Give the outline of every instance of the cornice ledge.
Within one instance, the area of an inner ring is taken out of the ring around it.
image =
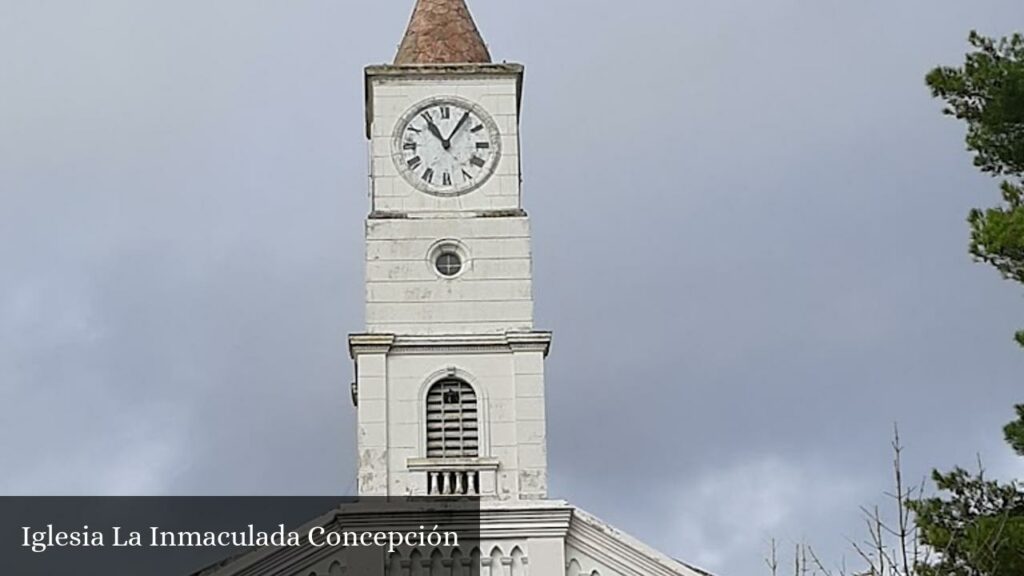
[[[551,332],[527,331],[511,331],[504,333],[487,334],[443,335],[389,335],[391,339],[386,341],[387,348],[385,352],[397,354],[418,354],[442,352],[459,352],[464,353],[506,351],[538,351],[547,354],[552,337]],[[384,341],[371,341],[371,345],[378,346],[385,345]],[[361,339],[363,335],[352,335],[350,339],[350,348],[354,337]]]
[[[547,537],[564,538],[569,529],[573,511],[572,507],[557,501],[544,501],[542,505],[532,504],[524,504],[493,503],[482,500],[480,512],[481,536],[488,538],[506,538]]]
[[[505,63],[476,63],[454,64],[417,64],[395,65],[388,64],[376,65],[370,65],[365,68],[366,78],[377,77],[437,76],[490,75],[523,75],[524,67],[521,63]]]
[[[422,220],[439,219],[446,220],[480,218],[525,218],[529,216],[524,209],[484,209],[479,210],[439,211],[390,211],[374,210],[368,216],[368,220]]]
[[[533,331],[531,332],[507,332],[506,335],[510,348],[514,351],[535,351],[542,352],[546,357],[549,353],[553,334],[548,331]]]
[[[349,334],[349,349],[351,358],[356,359],[359,355],[372,354],[385,354],[389,352],[394,344],[396,339],[395,334]]]

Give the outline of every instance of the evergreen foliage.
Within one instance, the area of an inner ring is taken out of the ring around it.
[[[997,40],[972,32],[968,40],[975,49],[967,55],[963,67],[939,67],[929,73],[925,79],[934,96],[946,101],[945,113],[967,123],[966,146],[974,155],[974,164],[984,172],[1000,178],[1003,204],[992,208],[972,210],[968,218],[971,228],[970,252],[979,260],[993,265],[1008,279],[1024,284],[1024,35],[1018,34]],[[1016,334],[1017,342],[1024,346],[1024,330]]]

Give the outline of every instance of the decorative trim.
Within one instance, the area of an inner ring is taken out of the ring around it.
[[[434,64],[412,65],[370,65],[365,68],[365,74],[366,78],[387,77],[402,77],[413,76],[424,77],[447,76],[478,76],[482,74],[497,76],[518,76],[524,73],[524,65],[515,63],[471,63],[469,64]]]
[[[510,347],[514,352],[521,351],[530,351],[541,352],[546,356],[549,354],[552,336],[551,332],[540,332],[520,333],[510,332],[505,334]]]
[[[564,538],[569,530],[573,508],[560,501],[543,501],[537,505],[526,505],[522,503],[510,506],[504,503],[497,503],[493,509],[488,501],[481,501],[480,520],[481,539],[493,539],[491,540],[526,538]]]
[[[427,472],[436,471],[470,471],[497,470],[499,466],[499,460],[496,458],[409,458],[407,461],[407,467],[410,471],[417,472],[423,471]]]
[[[386,354],[403,355],[453,353],[533,352],[542,352],[545,356],[549,353],[553,333],[545,331],[531,331],[527,332],[511,331],[502,334],[442,335],[402,336],[391,334],[353,334],[349,336],[350,349],[353,359],[362,354]]]
[[[359,355],[374,354],[385,354],[389,352],[397,338],[392,334],[350,334],[349,339],[349,345],[350,355],[352,359],[356,359]]]
[[[414,213],[407,212],[375,210],[368,215],[369,220],[391,220],[424,219],[481,218],[524,218],[529,215],[524,209],[495,209],[491,210],[461,211],[457,212],[446,211],[442,212],[418,211]]]

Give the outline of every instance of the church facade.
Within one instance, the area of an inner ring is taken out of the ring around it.
[[[351,392],[358,416],[358,493],[367,497],[479,498],[481,534],[476,550],[460,552],[458,558],[389,558],[386,573],[405,576],[697,576],[705,573],[660,553],[564,501],[549,499],[546,440],[545,365],[553,335],[534,327],[530,220],[522,204],[519,122],[523,91],[523,66],[493,61],[463,0],[419,0],[394,64],[366,68],[366,129],[371,154],[370,207],[366,223],[366,330],[348,338],[356,375]],[[215,574],[280,574],[280,551],[267,550],[247,555],[205,573]],[[296,562],[294,573],[304,576],[354,574],[342,559],[319,556]]]

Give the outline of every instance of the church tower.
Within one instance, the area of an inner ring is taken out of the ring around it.
[[[370,208],[366,223],[366,332],[349,336],[356,376],[352,395],[358,411],[358,491],[361,496],[470,495],[496,501],[535,501],[548,497],[543,365],[552,336],[533,327],[530,221],[522,206],[519,125],[523,67],[517,64],[495,64],[463,0],[418,0],[394,64],[365,68],[367,138],[370,142]]]
[[[405,496],[480,497],[472,502],[479,539],[450,550],[432,545],[389,551],[360,547],[334,549],[269,547],[224,561],[198,576],[333,575],[382,573],[394,576],[710,576],[659,552],[567,502],[548,499],[545,412],[545,365],[551,334],[534,329],[530,221],[522,206],[519,127],[523,66],[494,63],[463,0],[418,0],[394,64],[365,68],[366,134],[370,142],[370,207],[366,222],[366,330],[348,337],[356,374],[351,393],[357,407],[358,495],[397,498]],[[404,509],[382,507],[369,518],[361,509],[342,506],[306,524],[332,529],[386,525],[389,531],[409,520]]]

